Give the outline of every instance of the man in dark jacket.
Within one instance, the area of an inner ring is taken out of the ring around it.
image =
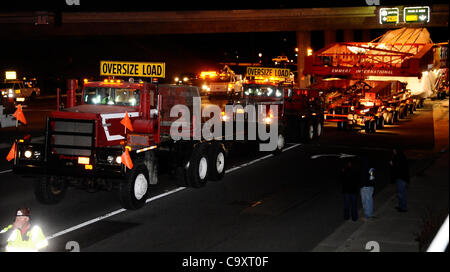
[[[357,221],[358,219],[357,197],[360,187],[360,174],[359,170],[355,161],[349,160],[346,164],[346,166],[342,169],[340,178],[341,180],[344,197],[344,220],[349,220],[351,214],[352,221]]]
[[[410,179],[409,176],[409,168],[407,159],[403,152],[401,148],[394,148],[392,154],[392,158],[390,162],[391,170],[391,183],[396,183],[397,187],[397,191],[398,205],[397,210],[400,212],[407,212],[406,190],[407,184],[409,184]]]

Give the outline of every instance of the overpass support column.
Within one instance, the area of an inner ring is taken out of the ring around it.
[[[354,30],[352,29],[345,29],[343,35],[344,33],[343,38],[344,42],[354,42]]]
[[[329,44],[337,42],[336,41],[336,30],[325,30],[324,33],[324,42],[325,46],[329,45]]]
[[[371,40],[370,29],[363,29],[362,32],[362,42],[370,42]]]
[[[311,32],[309,31],[296,31],[297,45],[298,50],[297,55],[298,53],[297,60],[297,79],[298,85],[301,89],[309,85],[309,75],[305,76],[303,74],[304,69],[305,65],[305,57],[307,56],[307,52],[311,47]]]

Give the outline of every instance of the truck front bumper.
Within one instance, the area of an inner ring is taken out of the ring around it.
[[[89,162],[81,164],[79,162],[79,156],[69,156],[57,154],[46,154],[44,144],[30,144],[17,142],[16,155],[14,160],[13,171],[15,174],[24,175],[51,175],[60,176],[83,177],[114,178],[122,178],[125,174],[123,164],[119,164],[114,161],[110,164],[106,159],[103,161],[99,158],[101,153],[99,150],[89,157]],[[28,151],[31,156],[27,158],[24,153]],[[116,154],[121,151],[112,151]]]

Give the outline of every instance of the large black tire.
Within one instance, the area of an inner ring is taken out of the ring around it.
[[[317,121],[315,129],[315,138],[320,138],[323,132],[323,121]]]
[[[302,130],[302,137],[303,141],[307,143],[308,142],[312,142],[310,141],[314,140],[315,133],[314,124],[311,120],[310,122],[305,123],[305,124]]]
[[[366,133],[370,133],[370,122],[369,121],[365,121],[364,129]]]
[[[131,210],[135,210],[140,208],[144,206],[149,192],[149,175],[148,170],[144,163],[136,163],[131,170],[127,169],[127,171],[125,180],[120,183],[119,190],[119,194],[120,202],[123,208]]]
[[[371,133],[375,133],[377,129],[377,125],[376,121],[371,121],[370,124],[370,131]]]
[[[198,144],[194,149],[189,162],[189,166],[187,170],[188,185],[195,188],[199,188],[205,186],[207,182],[208,176],[208,145],[204,144]]]
[[[67,190],[67,182],[63,178],[54,176],[45,176],[39,178],[35,180],[33,184],[34,190],[35,195],[38,201],[43,204],[56,204],[60,202],[64,197]]]
[[[221,180],[224,176],[227,163],[227,154],[225,149],[223,145],[219,143],[213,143],[209,146],[208,151],[208,172],[209,180],[213,181],[217,181]]]
[[[397,112],[395,112],[393,116],[393,123],[400,121],[399,120],[399,113]]]
[[[388,123],[389,125],[393,125],[394,121],[394,115],[391,111],[388,115]]]
[[[377,119],[377,127],[380,129],[384,128],[385,122],[384,118],[382,117],[381,117]]]

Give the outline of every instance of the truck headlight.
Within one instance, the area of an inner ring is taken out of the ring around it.
[[[31,157],[33,154],[31,150],[27,150],[24,152],[24,156],[28,159],[31,158]]]
[[[115,161],[116,161],[117,164],[121,164],[122,162],[121,156],[117,156]]]

